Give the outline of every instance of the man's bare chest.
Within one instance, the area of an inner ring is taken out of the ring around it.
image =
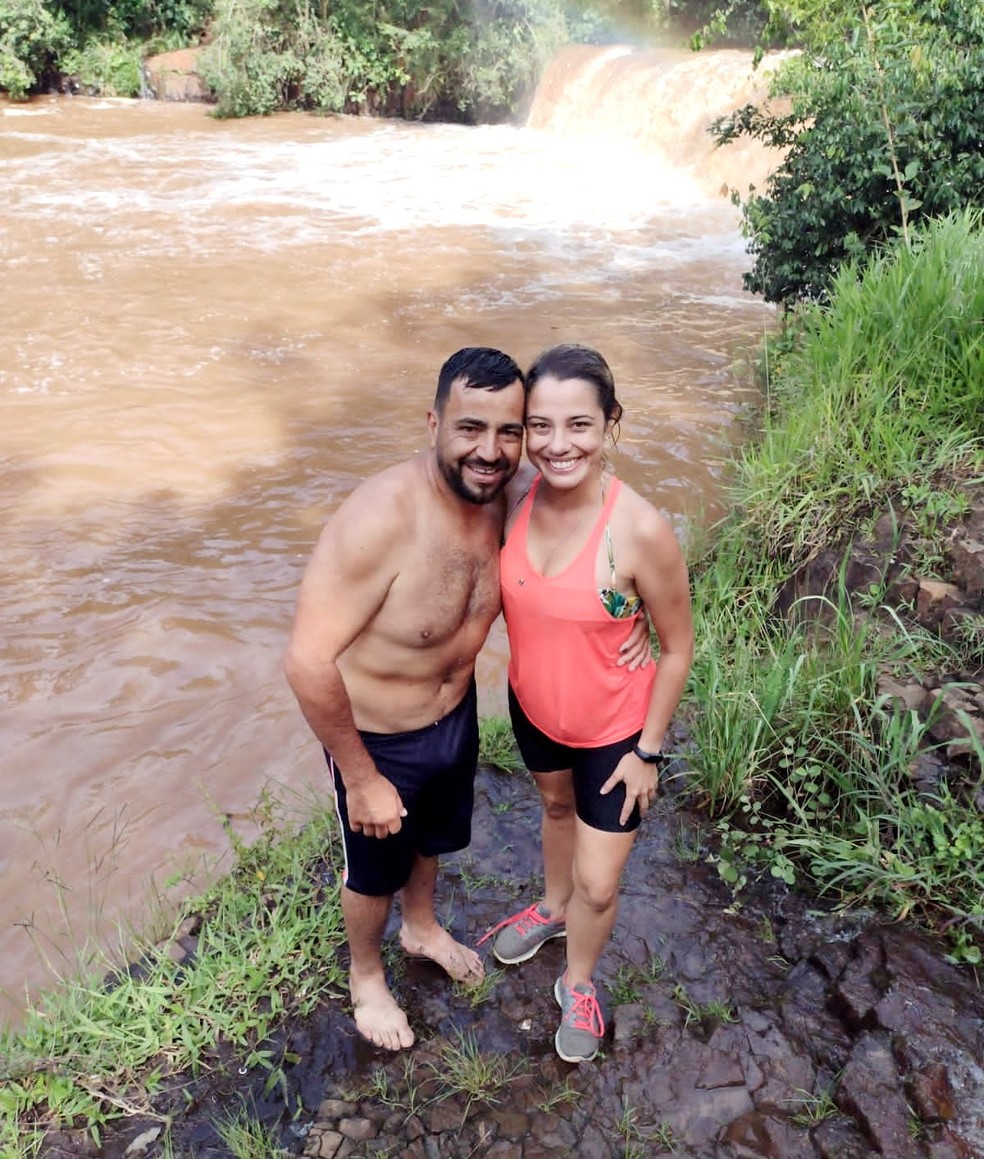
[[[380,617],[385,619],[386,629],[412,646],[431,647],[450,641],[460,633],[486,632],[500,609],[498,558],[498,542],[491,536],[462,543],[449,536],[420,543],[401,568],[390,589]]]

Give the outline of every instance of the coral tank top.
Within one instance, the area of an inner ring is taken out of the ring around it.
[[[583,549],[572,563],[556,576],[546,577],[536,571],[528,559],[526,544],[531,510],[540,480],[537,476],[500,553],[500,579],[503,609],[510,645],[509,682],[525,714],[547,737],[571,747],[597,747],[622,740],[643,728],[655,678],[655,664],[633,671],[617,666],[620,645],[628,638],[637,617],[615,619],[602,604],[596,579],[596,563],[603,534],[622,485],[618,479],[611,479],[605,505]]]

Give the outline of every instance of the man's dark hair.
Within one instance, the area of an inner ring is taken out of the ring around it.
[[[439,414],[443,411],[453,383],[461,380],[464,386],[495,391],[503,389],[518,381],[525,386],[525,378],[518,364],[510,357],[497,349],[480,347],[468,347],[460,350],[448,358],[440,370],[434,402],[434,410]]]

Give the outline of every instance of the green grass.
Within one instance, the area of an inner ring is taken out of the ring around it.
[[[466,1120],[473,1105],[496,1106],[504,1092],[526,1066],[526,1061],[481,1049],[473,1033],[456,1031],[453,1036],[440,1042],[432,1056],[420,1063],[410,1054],[374,1070],[368,1080],[354,1089],[339,1091],[340,1096],[354,1102],[372,1100],[404,1113],[406,1121],[430,1105],[454,1099],[462,1105],[462,1125]]]
[[[675,1151],[675,1142],[672,1131],[667,1123],[661,1122],[651,1126],[640,1124],[638,1109],[632,1106],[627,1097],[622,1096],[621,1111],[616,1121],[615,1130],[621,1142],[622,1150],[622,1159],[647,1159],[651,1155],[666,1151]]]
[[[772,406],[761,438],[744,453],[741,503],[747,523],[756,529],[766,557],[778,558],[794,570],[822,547],[836,542],[874,505],[907,500],[904,492],[914,484],[930,490],[944,508],[954,480],[980,474],[984,351],[980,322],[984,314],[984,234],[979,213],[967,213],[930,225],[909,250],[899,247],[862,271],[850,266],[837,278],[829,306],[805,309],[800,317],[798,339],[779,364],[779,374],[769,383]]]
[[[235,841],[237,860],[234,870],[203,895],[184,902],[175,916],[174,929],[193,912],[204,917],[194,959],[177,965],[162,945],[134,945],[133,960],[139,959],[140,970],[115,972],[110,983],[83,979],[67,983],[28,1013],[23,1028],[0,1039],[0,1055],[5,1059],[0,1092],[0,1155],[31,1156],[33,1138],[56,1126],[84,1126],[97,1138],[110,1120],[134,1112],[154,1118],[153,1097],[176,1074],[198,1074],[219,1065],[224,1051],[233,1053],[237,1066],[265,1071],[269,1090],[281,1081],[283,1059],[269,1048],[269,1036],[286,1017],[307,1014],[324,996],[345,992],[337,951],[344,938],[337,890],[323,886],[325,853],[333,820],[329,811],[319,812],[297,835],[268,803],[263,835],[249,848]]]
[[[791,1120],[795,1125],[805,1128],[810,1128],[826,1120],[837,1116],[840,1112],[830,1089],[823,1089],[817,1094],[811,1094],[802,1090],[798,1091]]]
[[[516,772],[524,767],[518,752],[510,721],[506,717],[496,716],[482,717],[479,722],[479,763],[487,765],[505,772]]]
[[[695,1027],[702,1035],[707,1035],[719,1024],[730,1024],[739,1021],[737,1013],[733,1006],[721,1000],[711,1000],[700,1002],[694,999],[682,984],[677,984],[673,991],[673,999],[684,1015],[684,1023],[686,1027]]]
[[[217,1124],[217,1133],[235,1159],[283,1159],[290,1153],[280,1146],[277,1131],[252,1121],[245,1113],[240,1113],[232,1118]]]
[[[501,1094],[525,1067],[526,1059],[515,1061],[504,1055],[482,1050],[473,1034],[456,1032],[455,1037],[442,1042],[438,1049],[438,1061],[433,1067],[435,1074],[442,1086],[442,1095],[447,1098],[455,1096],[463,1099],[466,1103],[464,1118],[473,1103],[478,1102],[490,1106],[499,1103]]]
[[[614,976],[606,985],[612,1005],[616,1006],[639,1002],[642,997],[642,986],[658,982],[665,971],[665,961],[659,954],[653,953],[644,967],[630,962],[623,962],[619,964]]]
[[[900,610],[886,607],[881,586],[852,597],[842,574],[825,597],[803,600],[782,616],[774,605],[778,591],[821,551],[838,556],[886,510],[923,541],[913,565],[936,571],[943,566],[942,537],[967,508],[966,488],[984,481],[984,230],[979,212],[932,223],[913,245],[841,274],[828,306],[805,308],[773,345],[761,435],[745,447],[733,485],[731,511],[713,531],[711,545],[693,567],[697,650],[684,708],[691,731],[691,796],[717,821],[717,870],[738,891],[757,872],[821,890],[840,903],[876,905],[893,917],[949,926],[958,958],[981,960],[973,945],[984,924],[984,822],[972,802],[984,779],[984,747],[969,739],[968,782],[919,794],[910,775],[913,761],[930,743],[927,722],[877,694],[877,677],[969,671],[980,667],[980,632],[971,625],[951,645],[904,622]]]

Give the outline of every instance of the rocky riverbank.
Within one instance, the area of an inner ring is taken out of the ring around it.
[[[518,969],[494,970],[478,995],[456,988],[431,964],[407,961],[398,950],[395,917],[388,942],[394,986],[409,1010],[418,1043],[396,1057],[372,1049],[356,1035],[342,995],[323,1004],[316,1016],[285,1027],[270,1048],[279,1070],[246,1072],[233,1057],[160,1099],[162,1121],[136,1116],[110,1132],[101,1149],[77,1132],[49,1137],[43,1156],[163,1156],[164,1120],[171,1120],[170,1156],[228,1159],[233,1154],[218,1128],[241,1111],[276,1137],[284,1153],[327,1159],[374,1156],[404,1159],[534,1159],[575,1154],[581,1159],[629,1159],[665,1155],[709,1159],[984,1159],[984,999],[975,970],[948,961],[946,944],[907,925],[888,926],[875,912],[834,913],[775,883],[734,896],[707,861],[714,839],[706,820],[668,792],[645,824],[629,861],[618,922],[597,978],[608,1029],[603,1055],[577,1068],[560,1062],[552,1046],[557,1013],[551,986],[563,966],[563,943],[554,942]],[[856,541],[843,572],[863,617],[891,607],[901,626],[981,641],[984,606],[984,506],[978,489],[941,544],[920,533],[915,516],[881,518],[869,542]],[[439,909],[459,937],[475,942],[486,928],[539,894],[538,800],[527,778],[482,769],[471,849],[447,862],[440,880]],[[982,666],[960,673],[931,673],[905,681],[884,673],[879,688],[931,721],[931,735],[940,748],[913,769],[914,781],[929,788],[944,778],[980,799],[979,743],[984,743]],[[828,591],[842,573],[843,553],[831,553],[812,562],[779,599],[787,613],[804,596]],[[187,927],[182,951],[195,952],[195,929]]]
[[[394,985],[410,1010],[418,1045],[396,1057],[374,1050],[357,1038],[341,996],[302,1024],[288,1025],[271,1049],[283,1062],[283,1079],[271,1085],[263,1071],[240,1074],[234,1057],[221,1070],[188,1085],[171,1097],[173,1156],[230,1159],[216,1128],[242,1107],[276,1133],[286,1153],[328,1159],[375,1155],[413,1159],[460,1159],[478,1155],[530,1159],[573,1154],[585,1159],[674,1155],[700,1159],[973,1159],[984,1154],[984,1000],[973,972],[947,962],[942,944],[906,928],[885,926],[874,914],[833,915],[782,889],[754,893],[739,905],[705,860],[707,834],[699,821],[666,796],[646,824],[629,863],[619,920],[600,972],[600,991],[609,1032],[602,1057],[577,1068],[558,1061],[551,1043],[557,1015],[551,985],[562,967],[563,943],[551,943],[529,964],[494,974],[479,1000],[455,988],[430,964],[404,961],[392,940]],[[449,863],[441,881],[440,907],[459,936],[472,939],[537,889],[537,801],[524,778],[482,770],[473,848]],[[137,1117],[110,1135],[101,1151],[78,1136],[51,1138],[45,1156],[160,1156],[161,1123]]]

